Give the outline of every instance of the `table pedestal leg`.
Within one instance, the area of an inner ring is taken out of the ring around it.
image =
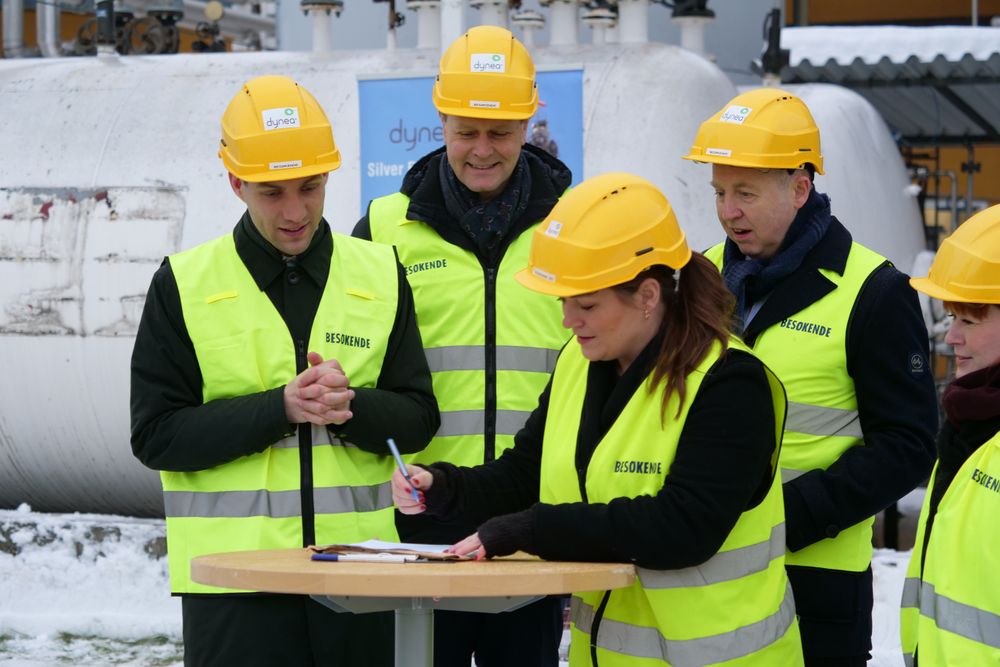
[[[395,667],[433,667],[433,609],[416,606],[412,608],[396,608],[395,613]]]

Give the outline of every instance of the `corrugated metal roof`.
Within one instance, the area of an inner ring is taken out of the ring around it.
[[[935,144],[1000,143],[1000,28],[974,27],[939,27],[919,28],[886,26],[882,27],[792,27],[781,30],[782,48],[790,49],[790,65],[782,70],[782,81],[790,83],[828,82],[852,88],[865,97],[878,109],[888,124],[905,142],[918,145]]]

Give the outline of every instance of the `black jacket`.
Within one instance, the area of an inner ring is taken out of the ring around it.
[[[156,470],[189,471],[207,469],[262,450],[297,429],[286,421],[282,387],[234,398],[202,402],[202,376],[194,348],[185,325],[178,290],[169,259],[165,259],[151,281],[133,351],[131,366],[131,438],[133,453],[145,465]],[[411,292],[400,267],[397,314],[376,388],[354,388],[356,395],[350,407],[355,416],[342,426],[329,428],[367,451],[387,455],[385,437],[394,436],[402,451],[416,452],[425,446],[439,426],[439,415],[431,387],[430,376],[416,324]],[[333,246],[332,235],[326,222],[322,221],[307,251],[286,261],[263,239],[246,213],[233,231],[237,251],[261,290],[266,293],[285,321],[293,340],[306,342],[327,279]],[[304,357],[298,363],[304,371]]]
[[[937,399],[928,360],[928,338],[915,292],[910,287],[906,276],[887,263],[873,273],[862,288],[849,321],[847,333],[847,370],[854,382],[865,446],[851,447],[826,470],[814,470],[784,484],[787,545],[792,552],[838,533],[842,530],[878,513],[926,479],[934,462],[934,436],[937,426]],[[834,217],[826,234],[807,255],[799,268],[776,285],[742,336],[751,347],[759,334],[824,297],[836,286],[819,272],[821,268],[843,273],[853,241],[848,230]]]
[[[571,172],[563,163],[546,152],[525,143],[521,148],[530,173],[531,189],[527,206],[523,213],[512,221],[487,257],[448,210],[440,178],[441,161],[446,159],[446,150],[442,147],[421,158],[406,174],[399,190],[410,199],[407,211],[408,219],[424,222],[438,233],[444,241],[476,255],[484,270],[486,323],[485,338],[488,349],[495,349],[495,286],[497,270],[510,244],[547,215],[571,182]],[[459,521],[446,524],[428,521],[423,517],[397,515],[397,527],[402,537],[409,541],[444,543],[454,541],[468,534],[475,527]],[[495,459],[496,383],[494,370],[488,368],[484,380],[487,411],[484,432],[484,462]],[[371,228],[367,213],[357,224],[353,236],[371,240]],[[440,298],[449,298],[446,293]]]
[[[425,222],[436,231],[445,241],[476,254],[484,266],[497,266],[511,242],[521,234],[546,216],[572,181],[572,176],[568,167],[548,153],[529,144],[523,144],[522,150],[530,170],[532,187],[529,204],[524,212],[506,231],[493,256],[483,257],[472,240],[459,225],[446,207],[440,179],[439,164],[441,160],[446,159],[445,148],[440,148],[426,155],[413,165],[403,179],[400,192],[410,198],[407,214],[408,219]],[[367,213],[359,221],[352,232],[354,236],[371,240],[370,224]]]
[[[522,550],[548,559],[605,562],[634,562],[643,567],[659,569],[683,568],[704,562],[718,551],[743,511],[756,506],[765,497],[772,478],[770,459],[775,447],[773,411],[768,384],[759,359],[732,349],[710,369],[690,407],[664,487],[654,496],[616,499],[609,503],[576,503],[553,505],[538,503],[542,444],[551,384],[545,390],[539,404],[515,439],[515,445],[494,462],[472,468],[460,468],[446,464],[432,464],[435,481],[426,494],[428,511],[447,517],[461,515],[475,526],[494,516],[507,515],[488,523],[480,533],[489,554],[494,540],[502,541],[506,550]],[[582,490],[592,452],[645,378],[660,341],[654,339],[619,379],[613,362],[591,362],[577,440],[577,478]]]

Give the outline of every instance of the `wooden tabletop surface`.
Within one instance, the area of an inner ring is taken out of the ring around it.
[[[635,579],[635,567],[629,564],[542,561],[526,555],[482,561],[389,563],[312,561],[307,549],[282,549],[211,554],[194,558],[191,563],[191,577],[196,582],[237,589],[312,595],[390,597],[478,597],[554,594],[621,588],[630,585]]]

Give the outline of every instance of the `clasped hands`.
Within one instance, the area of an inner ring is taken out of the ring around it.
[[[324,360],[319,353],[309,352],[307,356],[309,367],[286,385],[284,391],[284,407],[289,424],[310,423],[323,426],[329,424],[342,425],[353,416],[349,404],[356,394],[349,386],[349,381],[339,362],[335,359]]]

